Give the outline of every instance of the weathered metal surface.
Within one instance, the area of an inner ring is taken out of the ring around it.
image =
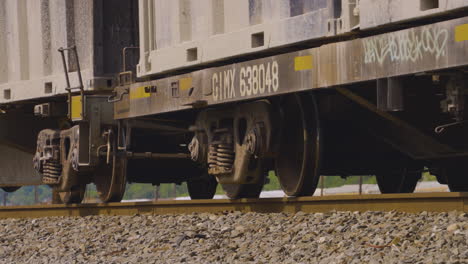
[[[115,104],[115,115],[117,119],[128,118],[219,104],[319,88],[326,88],[383,78],[441,70],[468,65],[468,17],[462,18],[370,37],[325,45],[321,47],[234,64],[197,71],[191,73],[118,88],[118,95],[129,91],[129,95],[123,95],[122,100]]]
[[[274,124],[274,118],[271,105],[265,101],[260,101],[242,104],[231,108],[232,111],[217,111],[213,109],[202,112],[197,118],[195,127],[200,137],[206,137],[208,141],[207,159],[205,157],[202,166],[208,166],[208,173],[216,177],[218,182],[222,184],[249,184],[261,182],[263,175],[263,165],[264,159],[268,154],[272,152]],[[232,120],[231,122],[221,121],[223,120]]]
[[[0,144],[0,187],[7,186],[39,185],[42,184],[40,175],[35,172],[32,166],[33,155],[32,154],[13,147],[8,145]]]
[[[446,212],[453,211],[468,212],[468,193],[419,193],[415,194],[393,194],[371,195],[344,195],[316,197],[248,199],[232,200],[203,200],[169,201],[126,203],[66,205],[48,205],[5,207],[0,207],[0,218],[36,218],[41,217],[64,216],[113,215],[155,214],[184,214],[205,212],[210,213],[219,213],[229,211],[272,213],[295,213],[301,211],[306,213],[335,211],[394,211],[416,213],[424,211],[433,212]]]
[[[468,0],[360,0],[359,6],[360,18],[360,28],[365,29],[384,26],[388,24],[395,23],[416,21],[422,19],[459,11],[468,7]]]
[[[36,147],[37,133],[46,127],[54,127],[55,123],[50,119],[44,119],[34,116],[30,111],[29,113],[21,109],[10,109],[4,113],[0,113],[0,186],[11,186],[36,185],[41,183],[41,178],[34,170],[32,165],[33,155]]]
[[[390,28],[396,24],[412,22],[420,23],[424,19],[439,17],[446,15],[460,15],[460,11],[468,9],[468,0],[313,0],[238,0],[234,1],[188,0],[171,1],[159,0],[140,0],[139,10],[140,14],[140,61],[137,72],[138,76],[143,77],[224,60],[229,58],[248,55],[303,43],[332,37],[349,35],[358,30],[364,31],[377,28]]]
[[[356,6],[356,0],[335,1],[331,0],[238,0],[234,1],[226,0],[183,0],[177,1],[155,0],[140,0],[140,61],[137,72],[140,77],[221,60],[232,57],[256,53],[309,40],[319,39],[347,32],[359,22],[358,14],[352,12]]]
[[[42,1],[32,0],[0,0],[0,103],[6,103],[42,97],[47,97],[65,93],[66,86],[60,54],[57,50],[61,47],[66,47],[76,45],[80,58],[85,89],[92,90],[111,88],[113,76],[121,70],[122,60],[120,55],[123,48],[127,46],[138,46],[137,18],[137,0],[117,0],[109,1],[75,0],[56,1],[46,0]],[[74,58],[67,57],[71,72],[76,72],[76,64]],[[72,86],[78,84],[77,75],[73,73],[70,79]]]

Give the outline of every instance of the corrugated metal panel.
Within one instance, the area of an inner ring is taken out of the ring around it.
[[[122,48],[126,46],[138,46],[137,19],[137,0],[0,0],[0,62],[0,103],[5,103],[55,95],[65,93],[65,81],[61,57],[57,50],[61,47],[76,45],[78,50],[83,77],[85,81],[85,89],[90,90],[111,88],[109,82],[121,68],[121,56]],[[73,85],[77,84],[75,59],[70,55],[69,60],[70,75]]]
[[[361,17],[360,28],[365,29],[382,26],[391,23],[396,23],[406,21],[412,21],[423,18],[441,14],[448,12],[454,11],[461,8],[466,8],[468,5],[468,0],[360,0],[360,11]]]
[[[358,19],[354,15],[355,0],[198,0],[140,0],[140,21],[141,49],[139,66],[137,72],[139,76],[146,76],[182,68],[216,61],[231,57],[249,54],[289,45],[296,43],[325,37],[347,32],[358,23]]]
[[[276,48],[289,46],[306,41],[348,33],[355,29],[367,30],[373,28],[447,14],[468,7],[468,0],[234,0],[140,0],[140,33],[143,37],[141,45],[140,63],[137,72],[140,77],[163,73],[192,66],[196,66]]]

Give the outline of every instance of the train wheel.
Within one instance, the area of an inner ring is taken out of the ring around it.
[[[442,170],[448,185],[450,192],[468,192],[468,166],[465,160],[457,160],[452,162],[451,162],[445,166]]]
[[[16,191],[22,187],[20,186],[15,186],[11,187],[2,187],[2,190],[8,193],[11,193]]]
[[[207,174],[201,177],[202,178],[187,181],[187,188],[190,196],[192,200],[199,199],[212,199],[216,193],[216,189],[218,184],[214,176]]]
[[[122,199],[125,191],[126,183],[127,161],[126,157],[119,157],[118,155],[114,155],[112,159],[111,164],[107,165],[102,165],[96,169],[94,180],[96,187],[100,200],[105,203],[114,202],[120,202]]]
[[[81,184],[79,185],[73,186],[70,191],[64,192],[58,192],[61,203],[68,204],[78,204],[82,202],[85,194],[86,188],[86,184]]]
[[[252,184],[222,184],[222,187],[225,192],[226,196],[230,199],[251,198],[258,198],[263,188],[265,182],[265,178],[266,174],[264,173],[262,169],[254,168],[252,167],[251,169],[262,174],[258,178],[258,183]],[[261,162],[257,159],[256,166],[261,166]]]
[[[448,183],[449,189],[452,192],[468,192],[468,178],[455,177],[454,179],[449,179]],[[466,176],[466,174],[461,175],[464,176]],[[458,176],[460,176],[459,174]]]
[[[318,109],[315,96],[310,97],[295,95],[287,97],[282,108],[283,112],[283,128],[280,145],[276,162],[276,173],[283,191],[289,196],[310,196],[315,192],[320,176],[321,146],[320,125],[319,120]]]
[[[263,184],[222,184],[222,187],[225,192],[226,196],[230,199],[251,198],[258,198],[263,188]]]
[[[105,203],[114,202],[120,202],[124,196],[127,178],[127,165],[128,161],[125,153],[119,153],[117,146],[121,146],[121,141],[123,141],[125,136],[124,132],[126,128],[121,124],[119,124],[117,138],[110,130],[107,135],[111,146],[112,157],[110,160],[110,164],[106,164],[105,161],[95,170],[94,181],[100,200]]]
[[[397,172],[382,172],[376,174],[376,178],[379,189],[381,193],[411,193],[415,190],[417,183],[421,177],[421,171],[408,171],[405,169]]]

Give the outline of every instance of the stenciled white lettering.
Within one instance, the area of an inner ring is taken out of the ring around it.
[[[235,92],[235,87],[234,82],[235,84],[235,79],[236,69],[234,69],[229,71],[230,73],[230,89],[229,98],[233,98],[236,97]]]
[[[263,63],[240,67],[238,80],[239,92],[240,97],[244,97],[259,96],[268,93],[273,93],[279,91],[279,65],[277,61],[270,61],[272,62]],[[237,69],[234,68],[214,73],[213,72],[212,81],[212,95],[214,101],[219,101],[236,98],[236,73]]]

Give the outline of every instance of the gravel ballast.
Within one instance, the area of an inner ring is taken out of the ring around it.
[[[338,212],[307,214],[303,213],[291,214],[265,214],[232,212],[228,214],[153,215],[119,216],[60,217],[33,219],[12,219],[0,220],[0,263],[209,263],[393,263],[468,263],[468,214],[459,212],[410,214],[395,212]]]

